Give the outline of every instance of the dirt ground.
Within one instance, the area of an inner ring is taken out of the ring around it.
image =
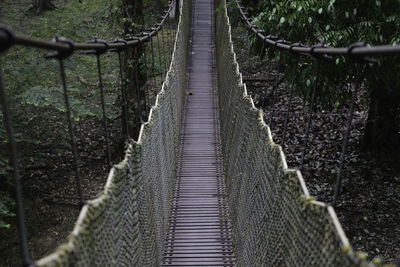
[[[79,214],[80,208],[76,187],[74,167],[71,152],[65,151],[55,157],[51,147],[49,150],[34,151],[30,153],[41,153],[46,159],[45,164],[22,169],[21,174],[24,179],[24,204],[29,246],[32,258],[36,260],[51,253],[61,244],[67,241],[68,236],[72,230]],[[104,136],[102,132],[101,121],[96,118],[82,120],[77,129],[77,142],[80,158],[80,166],[82,178],[82,188],[84,199],[93,199],[101,192],[108,176],[108,169],[105,155]],[[11,223],[10,229],[0,229],[0,266],[20,266],[20,247],[15,218]],[[119,162],[120,158],[116,155],[122,155],[119,141],[121,125],[118,121],[110,122],[111,132],[113,159]]]

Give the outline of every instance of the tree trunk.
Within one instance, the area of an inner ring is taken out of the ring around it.
[[[385,153],[398,152],[400,141],[400,94],[398,88],[389,89],[384,87],[384,82],[377,80],[370,82],[370,99],[367,123],[362,143],[362,149],[364,152]]]
[[[51,1],[53,0],[33,0],[32,5],[33,5],[33,9],[35,10],[37,14],[39,14],[46,10],[54,10],[55,8],[54,4]]]
[[[137,46],[137,47],[125,50],[123,54],[123,70],[125,74],[125,86],[127,94],[128,110],[128,130],[130,137],[136,140],[140,130],[141,123],[146,120],[147,116],[146,111],[146,100],[144,86],[145,83],[144,66],[142,58],[144,50],[142,46]],[[134,35],[143,31],[144,20],[142,0],[122,0],[123,6],[123,17],[126,18],[123,27],[125,37],[126,36]]]

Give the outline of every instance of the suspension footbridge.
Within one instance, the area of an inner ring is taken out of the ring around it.
[[[28,249],[23,247],[24,265],[51,266],[374,266],[354,254],[332,206],[315,200],[309,194],[300,171],[288,167],[281,147],[273,141],[270,128],[265,124],[261,111],[256,108],[243,83],[231,38],[231,30],[225,2],[221,0],[180,1],[180,15],[175,38],[171,64],[146,122],[142,124],[138,140],[130,142],[123,161],[112,166],[105,188],[99,197],[82,203],[82,210],[68,241],[51,254],[35,262],[30,261]],[[145,41],[156,35],[160,28],[129,40],[118,40],[110,44],[98,41],[88,44],[74,44],[61,39],[51,45],[21,38],[3,29],[0,40],[7,44],[28,45],[57,50],[60,63],[76,49],[102,51],[110,49],[119,50]],[[267,38],[257,29],[252,30],[277,47],[301,53],[348,53],[348,51],[335,51],[320,47],[306,48]],[[351,51],[362,55],[371,52],[371,48],[353,47]],[[2,86],[0,86],[5,117],[9,116]],[[25,234],[21,223],[23,241]]]

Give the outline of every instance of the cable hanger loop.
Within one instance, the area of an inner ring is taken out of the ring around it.
[[[52,53],[46,54],[44,57],[47,59],[51,59],[56,58],[59,62],[61,79],[63,88],[64,102],[66,110],[66,116],[68,124],[68,128],[72,150],[75,170],[76,188],[78,195],[80,208],[86,204],[83,196],[81,182],[81,174],[79,164],[79,158],[78,153],[77,146],[74,134],[74,129],[72,119],[72,114],[70,105],[69,100],[68,91],[66,81],[66,75],[64,63],[64,60],[69,57],[74,53],[75,48],[73,42],[65,38],[61,37],[53,37],[53,42],[65,43],[69,46],[70,50],[60,51],[56,51]]]
[[[164,37],[162,24],[157,24],[154,26],[160,27],[160,31],[159,32],[161,36],[162,47],[162,51],[164,60],[164,74],[166,74],[167,70],[167,65],[165,49],[165,42]],[[157,37],[158,39],[158,34]]]
[[[15,41],[15,37],[12,31],[9,27],[5,26],[0,26],[0,53],[5,51],[12,47],[14,45]]]
[[[310,94],[310,101],[308,113],[306,130],[301,153],[301,157],[300,168],[298,168],[302,171],[304,169],[304,165],[305,157],[309,139],[310,132],[312,125],[312,120],[313,112],[315,97],[316,90],[318,89],[320,81],[320,74],[321,76],[320,69],[320,59],[318,59],[317,64],[317,76],[312,90]]]
[[[128,141],[129,143],[130,138],[128,126],[128,120],[129,120],[128,116],[127,103],[126,90],[124,77],[123,73],[122,58],[122,54],[120,54],[128,48],[128,43],[125,39],[118,38],[113,42],[117,43],[121,43],[125,45],[120,48],[116,49],[111,49],[110,52],[117,52],[118,56],[119,69],[120,77],[121,95],[122,101],[122,115],[121,119],[123,127],[125,130],[125,137]]]
[[[152,66],[153,72],[154,83],[154,87],[157,87],[157,76],[155,66],[155,60],[154,51],[153,40],[151,34],[147,32],[143,32],[143,34],[149,36],[151,49]]]
[[[346,155],[351,131],[356,99],[359,90],[361,86],[362,78],[357,79],[357,75],[355,75],[353,79],[354,79],[355,88],[352,92],[350,107],[348,114],[348,118],[346,124],[342,146],[342,149],[340,157],[340,162],[335,185],[334,192],[334,196],[331,206],[336,207],[342,186],[342,182],[343,174],[345,166],[345,159]],[[363,58],[361,60],[365,62],[369,62]],[[364,72],[362,70],[360,73]],[[358,76],[361,77],[361,75]]]
[[[44,55],[44,58],[49,59],[55,58],[59,60],[64,60],[69,57],[73,54],[75,50],[75,46],[73,42],[70,40],[63,37],[55,37],[51,40],[56,43],[60,43],[67,44],[69,48],[68,50],[58,50],[54,52],[50,53]]]
[[[282,58],[283,58],[283,54],[281,53],[279,53],[279,61],[278,65],[277,74],[275,86],[274,85],[271,94],[272,92],[272,100],[270,120],[270,126],[272,129],[274,122],[275,104],[276,98],[275,96],[278,89],[280,78],[280,72],[282,68],[282,64],[284,64]]]
[[[30,256],[28,242],[25,215],[23,201],[23,191],[20,172],[18,155],[17,150],[15,135],[12,122],[8,103],[8,99],[3,85],[1,71],[0,72],[0,104],[2,108],[4,125],[8,136],[9,141],[8,143],[11,156],[11,162],[13,170],[15,187],[17,215],[17,221],[19,233],[20,244],[22,256],[22,267],[31,267],[35,266],[35,265]]]
[[[147,107],[149,107],[151,106],[150,99],[150,91],[148,90],[149,70],[147,64],[147,55],[145,42],[142,42],[143,56],[143,58],[144,62],[143,62],[145,70],[144,69],[145,79],[145,90],[147,87],[147,92],[145,92],[146,102],[147,106],[146,107],[146,113],[148,112]],[[141,36],[144,36],[142,32]]]
[[[87,42],[90,43],[100,43],[104,45],[104,48],[100,50],[94,50],[85,52],[88,54],[92,54],[96,55],[97,66],[98,74],[99,85],[102,111],[102,116],[104,132],[105,132],[106,153],[108,166],[111,168],[112,166],[112,162],[110,145],[109,140],[109,132],[107,123],[106,110],[105,104],[104,89],[102,79],[101,64],[100,55],[104,54],[105,53],[109,50],[109,46],[107,42],[101,39],[94,38],[96,39]]]

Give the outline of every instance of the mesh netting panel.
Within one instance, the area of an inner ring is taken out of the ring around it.
[[[37,266],[156,266],[160,265],[165,237],[167,230],[171,199],[175,182],[177,158],[180,140],[180,133],[187,65],[191,18],[191,6],[190,1],[182,1],[181,14],[176,37],[175,48],[171,65],[162,89],[157,97],[155,106],[151,109],[148,122],[143,125],[137,142],[132,142],[126,153],[125,159],[111,170],[105,188],[99,197],[90,201],[84,206],[74,229],[69,238],[68,243],[59,247],[54,253],[38,261]]]
[[[260,110],[256,109],[252,100],[247,94],[238,66],[231,39],[231,30],[224,0],[215,0],[216,10],[216,50],[220,123],[225,175],[234,241],[234,248],[239,266],[358,266],[367,264],[354,255],[332,208],[323,203],[315,201],[309,196],[300,172],[288,169],[281,147],[273,143],[269,128],[264,122]]]

